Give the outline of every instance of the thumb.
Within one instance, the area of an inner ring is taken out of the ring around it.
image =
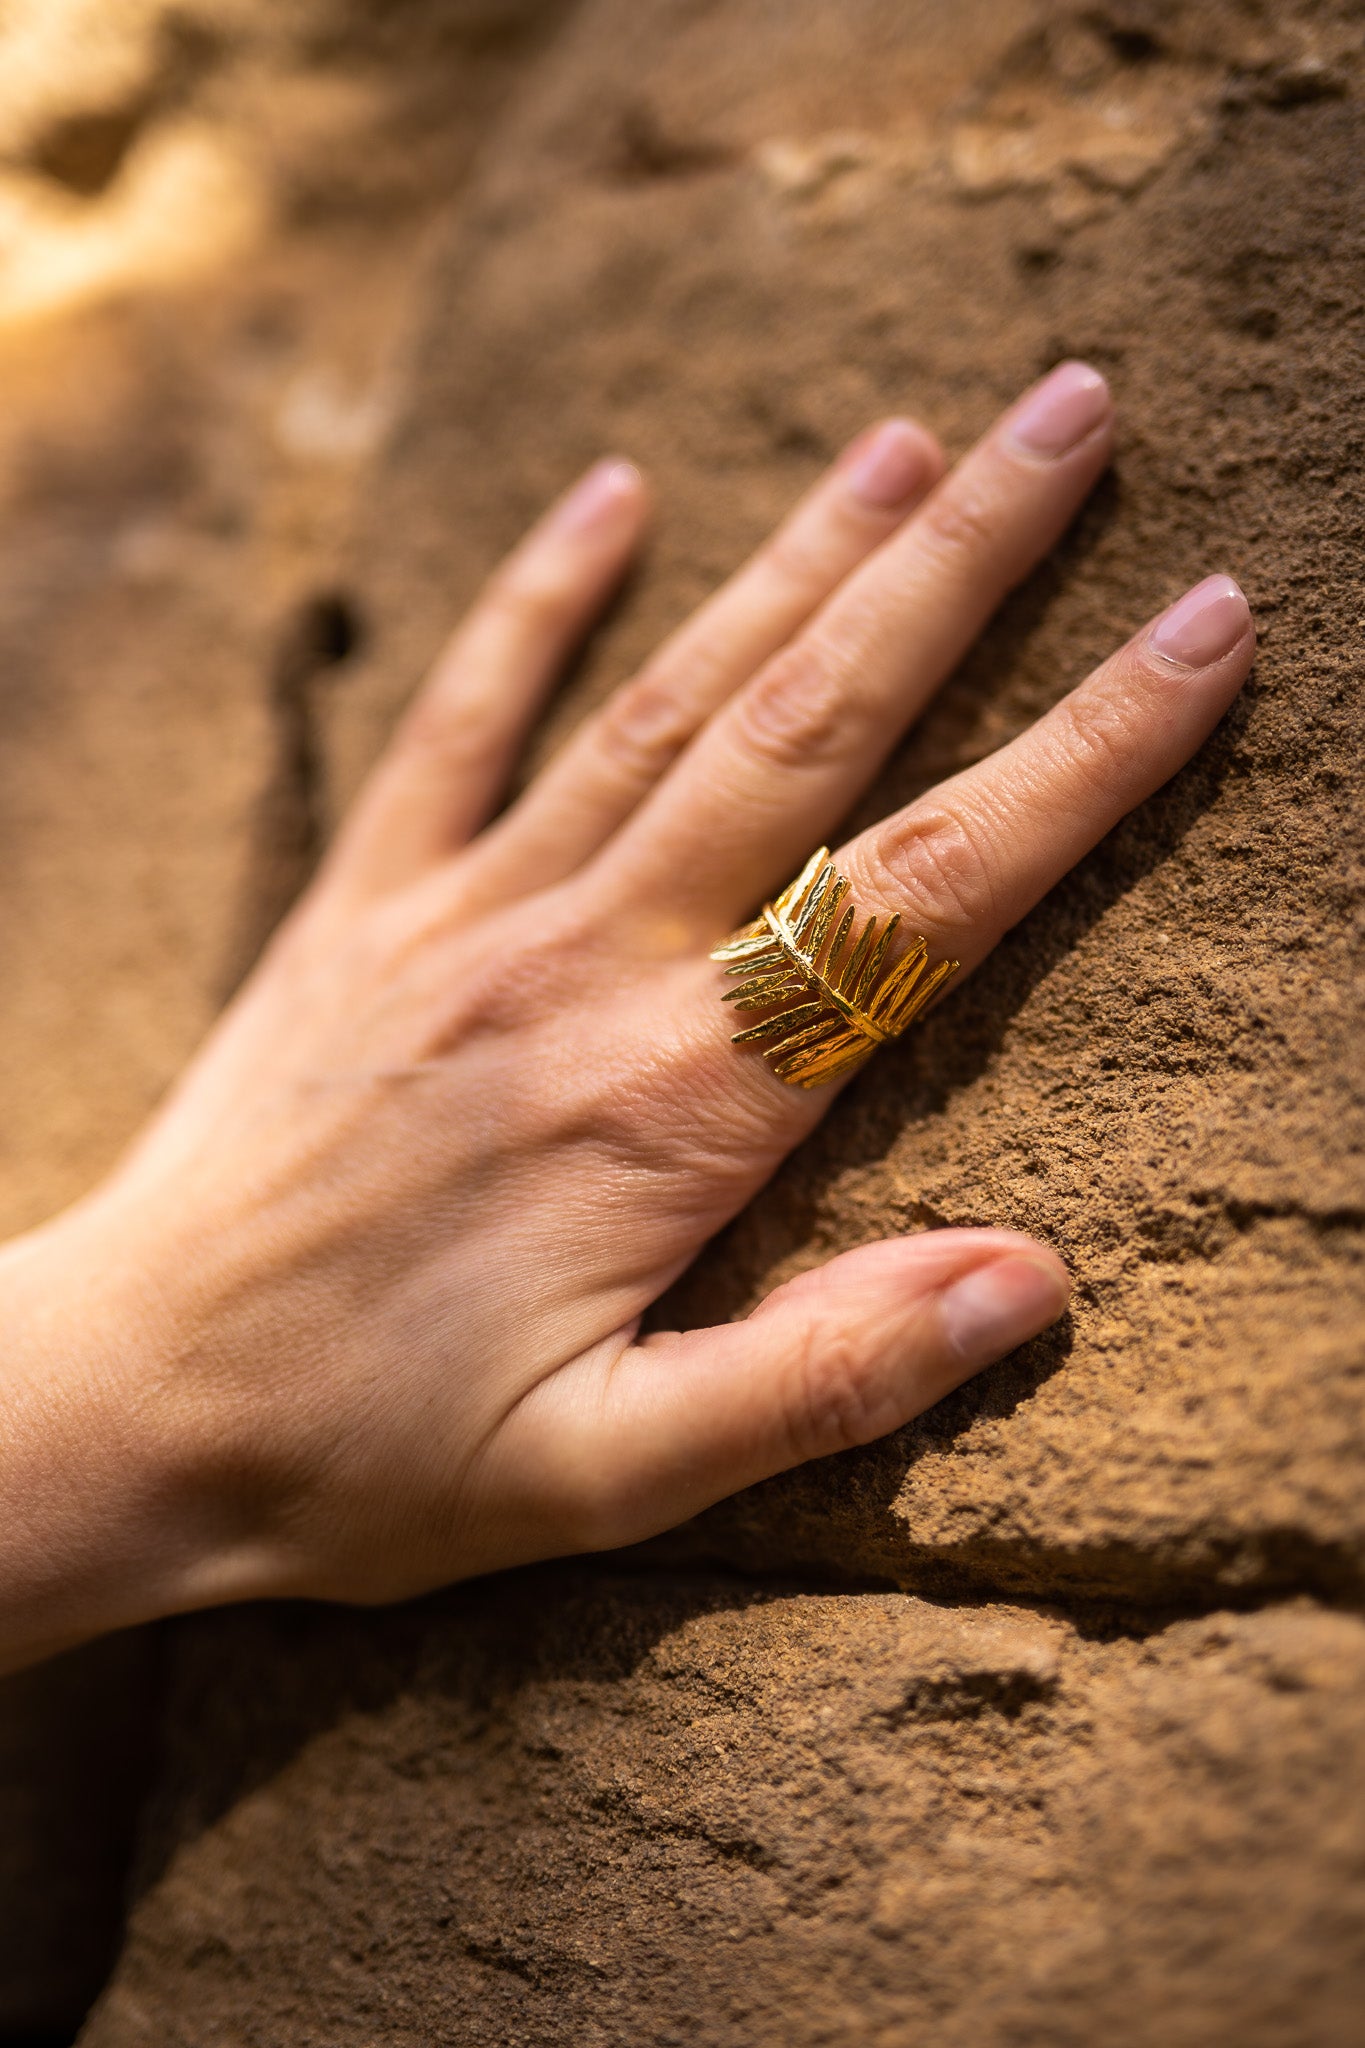
[[[576,1472],[588,1547],[609,1547],[657,1533],[741,1488],[809,1459],[867,1443],[918,1415],[967,1377],[1057,1320],[1066,1305],[1071,1281],[1059,1259],[1036,1240],[1001,1230],[943,1230],[864,1246],[800,1276],[772,1293],[743,1321],[694,1332],[660,1334],[622,1348],[598,1349],[538,1392],[558,1396],[555,1431],[563,1479]]]

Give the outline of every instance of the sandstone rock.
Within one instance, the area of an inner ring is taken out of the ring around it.
[[[6,1681],[0,1692],[0,2041],[49,2042],[54,2030],[73,2030],[105,1979],[121,1942],[126,1876],[141,1805],[153,1780],[158,1673],[143,1636],[128,1634],[80,1650]]]
[[[794,1592],[727,1581],[545,1570],[385,1616],[243,1613],[188,1630],[165,1781],[124,1963],[81,2038],[86,2048],[363,2043],[684,2045],[942,2042],[948,2048],[1094,2044],[1348,2048],[1357,2040],[1365,1922],[1358,1825],[1340,1797],[1341,1773],[1361,1771],[1365,1634],[1359,1619],[1299,1603],[1134,1627],[997,1604],[944,1606],[901,1594]]]

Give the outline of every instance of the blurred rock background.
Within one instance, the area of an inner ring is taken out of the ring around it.
[[[1019,594],[868,802],[880,809],[1008,738],[1136,623],[1208,568],[1240,575],[1264,630],[1254,683],[1201,758],[1108,841],[906,1048],[884,1057],[660,1310],[675,1321],[736,1314],[798,1267],[892,1228],[1009,1222],[1056,1241],[1080,1277],[1072,1318],[885,1444],[760,1487],[631,1559],[524,1574],[380,1616],[297,1609],[207,1617],[64,1659],[0,1693],[0,2041],[67,2041],[123,1946],[83,2040],[93,2044],[743,2043],[1198,2044],[1347,2048],[1365,1995],[1360,1008],[1358,996],[1365,10],[1355,1],[887,0],[0,0],[0,918],[0,1210],[13,1230],[69,1201],[108,1163],[252,959],[461,603],[543,500],[604,448],[644,462],[665,507],[649,560],[555,705],[541,752],[751,545],[840,441],[881,410],[920,410],[956,450],[1031,376],[1065,353],[1087,354],[1113,378],[1125,423],[1114,474],[1054,561]]]

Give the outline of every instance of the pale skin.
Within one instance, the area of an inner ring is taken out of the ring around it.
[[[64,1215],[0,1252],[0,1298],[8,1339],[0,1429],[0,1666],[13,1668],[108,1630],[212,1603],[281,1596],[384,1602],[502,1566],[644,1539],[762,1476],[887,1433],[1063,1313],[1070,1277],[1047,1245],[1004,1229],[944,1229],[863,1245],[779,1289],[746,1319],[709,1330],[637,1337],[640,1316],[838,1098],[784,1086],[755,1052],[735,1050],[711,946],[782,886],[831,834],[1002,600],[1057,540],[1110,458],[1113,405],[1098,373],[1071,363],[1032,388],[953,469],[923,426],[891,419],[861,436],[754,558],[576,733],[523,795],[499,811],[516,757],[568,654],[614,588],[644,532],[648,492],[629,463],[599,464],[498,569],[405,718],[309,890],[179,1085],[106,1183]],[[1230,705],[1253,660],[1252,620],[1236,584],[1214,575],[1146,627],[1016,740],[835,851],[858,900],[964,964],[944,1000],[971,1003],[970,971],[1097,840],[1188,760]]]

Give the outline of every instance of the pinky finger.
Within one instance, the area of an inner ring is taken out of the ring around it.
[[[506,1421],[498,1450],[537,1476],[540,1501],[562,1501],[567,1540],[546,1529],[543,1551],[608,1548],[658,1533],[741,1488],[811,1458],[845,1450],[886,1434],[932,1405],[961,1381],[1053,1323],[1067,1304],[1070,1280],[1057,1256],[1032,1239],[1004,1230],[943,1230],[864,1246],[794,1280],[767,1298],[747,1320],[690,1333],[654,1336],[641,1343],[599,1347],[532,1391]]]
[[[649,510],[648,491],[638,471],[628,462],[608,459],[596,465],[538,522],[491,578],[437,661],[359,797],[333,851],[328,872],[358,894],[372,894],[403,885],[468,841],[498,805],[528,731],[569,655],[611,596],[639,544]]]

